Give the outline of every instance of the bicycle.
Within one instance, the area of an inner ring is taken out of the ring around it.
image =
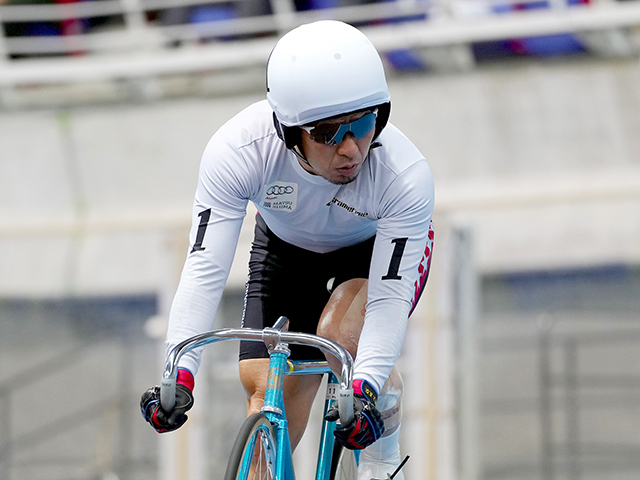
[[[241,427],[231,452],[224,480],[295,480],[283,396],[284,375],[317,374],[328,374],[327,393],[324,408],[315,480],[356,480],[358,453],[344,449],[334,439],[335,423],[324,420],[327,411],[338,401],[341,424],[348,424],[353,417],[353,360],[349,352],[340,345],[321,336],[287,331],[288,321],[287,317],[280,317],[273,327],[262,329],[220,329],[194,336],[182,342],[170,351],[165,362],[161,386],[160,404],[167,412],[174,407],[178,360],[188,351],[219,341],[234,340],[263,341],[268,349],[270,360],[264,404],[260,412],[249,416]],[[290,343],[315,347],[337,358],[341,364],[340,380],[332,371],[327,361],[301,361],[289,360],[290,351],[288,347]]]

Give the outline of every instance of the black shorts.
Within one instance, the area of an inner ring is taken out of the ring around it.
[[[246,287],[243,320],[243,327],[260,329],[272,326],[280,316],[286,316],[290,320],[289,331],[315,334],[321,314],[333,290],[344,281],[355,278],[368,278],[375,236],[359,244],[323,254],[310,251],[290,244],[280,239],[269,229],[259,213],[256,217],[255,234],[249,261],[249,277]],[[253,342],[245,341],[240,343],[240,359],[269,357],[266,348],[262,342]],[[292,359],[303,360],[324,358],[322,352],[316,348],[290,345]]]

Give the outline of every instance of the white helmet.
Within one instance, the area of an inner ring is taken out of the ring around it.
[[[324,20],[300,26],[289,32],[278,41],[271,53],[267,67],[267,99],[275,114],[280,132],[288,127],[305,125],[318,120],[352,112],[369,107],[389,104],[390,98],[382,62],[376,49],[365,35],[354,27],[340,21]],[[388,117],[384,119],[383,128]]]

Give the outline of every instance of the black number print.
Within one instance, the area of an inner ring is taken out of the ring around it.
[[[197,233],[195,242],[192,249],[190,253],[204,250],[206,249],[202,245],[210,217],[211,213],[211,209],[207,209],[199,213],[200,221]]]
[[[390,241],[395,244],[388,270],[387,274],[382,277],[382,280],[399,280],[403,277],[398,275],[400,264],[403,254],[408,238],[397,238]]]

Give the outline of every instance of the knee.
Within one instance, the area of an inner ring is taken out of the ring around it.
[[[389,377],[383,386],[377,404],[383,418],[385,426],[385,436],[391,435],[398,429],[402,418],[402,402],[404,387],[403,380],[396,366],[394,367]]]

